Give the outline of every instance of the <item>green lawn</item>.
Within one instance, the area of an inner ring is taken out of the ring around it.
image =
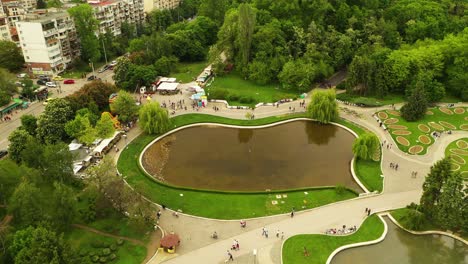
[[[260,102],[271,103],[287,98],[298,98],[300,94],[299,92],[288,91],[279,88],[279,84],[274,84],[260,85],[248,80],[246,80],[240,76],[237,72],[232,72],[229,74],[224,76],[216,77],[210,86],[206,88],[207,93],[210,99],[226,99],[230,105],[239,105],[252,106]],[[221,89],[228,91],[229,95],[227,98],[211,98],[209,94]],[[251,102],[241,102],[242,97],[248,98],[252,100]]]
[[[449,150],[454,149],[460,149],[457,145],[458,140],[459,141],[463,141],[467,143],[468,145],[468,137],[461,139],[451,142],[447,147],[445,151],[445,156],[452,155],[457,155],[456,160],[451,159],[455,165],[456,166],[460,166],[460,168],[456,171],[460,171],[460,172],[465,179],[466,180],[468,180],[468,155],[462,155],[453,153]],[[460,162],[460,157],[463,161],[464,159],[464,164]],[[466,151],[468,151],[468,148],[465,148]]]
[[[467,116],[466,112],[463,114],[446,114],[439,110],[439,108],[431,108],[427,109],[434,114],[430,115],[426,114],[423,119],[419,120],[415,122],[408,122],[404,120],[401,116],[390,114],[388,110],[380,111],[381,112],[385,112],[388,114],[388,118],[397,118],[398,122],[393,125],[402,125],[408,128],[403,130],[409,130],[412,133],[409,135],[402,135],[410,142],[410,146],[405,146],[397,142],[395,138],[399,135],[392,134],[394,130],[402,130],[389,128],[388,130],[391,134],[398,146],[402,151],[407,152],[411,146],[418,145],[422,146],[423,150],[418,155],[422,155],[427,152],[427,148],[434,143],[434,138],[430,135],[435,131],[460,130],[460,126],[463,124],[467,124],[468,127],[468,121],[463,118]],[[438,125],[440,121],[448,122],[456,127],[456,129],[452,129],[445,127],[441,130],[437,130],[427,124],[430,122],[436,122]],[[431,141],[430,144],[424,144],[419,142],[419,136],[424,135],[428,136]],[[418,129],[418,124],[423,124],[429,127],[430,130],[427,134]],[[463,108],[467,111],[468,111],[468,108]],[[449,108],[452,110],[454,108]]]
[[[73,228],[66,233],[64,237],[67,242],[83,257],[90,260],[92,255],[102,255],[103,248],[111,248],[111,244],[116,246],[116,250],[112,252],[118,257],[113,261],[108,260],[108,261],[104,263],[138,264],[142,262],[146,256],[146,248],[142,246],[133,244],[126,240],[121,246],[117,245],[117,239],[103,236],[90,232],[81,229]]]
[[[367,218],[363,224],[358,230],[357,232],[351,235],[343,236],[334,236],[314,234],[312,235],[296,235],[286,240],[283,246],[282,257],[284,264],[299,264],[303,263],[312,264],[321,264],[326,263],[326,261],[332,252],[339,247],[350,244],[378,239],[382,234],[384,230],[384,225],[377,215],[372,215],[371,217]],[[308,256],[304,256],[303,251],[304,246],[306,247],[310,255]]]
[[[197,78],[197,77],[203,70],[205,68],[208,66],[208,62],[204,61],[203,62],[187,63],[178,63],[175,70],[171,75],[170,77],[172,77],[176,78],[179,82],[186,83],[193,81]]]
[[[382,98],[375,97],[371,96],[362,96],[350,94],[346,92],[344,93],[337,94],[337,99],[344,101],[348,101],[349,102],[359,104],[357,103],[362,103],[369,106],[379,106],[395,104],[402,103],[406,101],[406,97],[402,95],[398,94],[389,94]],[[447,103],[456,103],[462,100],[451,95],[447,95],[440,101]]]
[[[314,188],[273,192],[259,192],[253,193],[231,192],[202,191],[185,188],[177,188],[164,185],[145,175],[139,168],[138,157],[145,146],[155,138],[155,136],[142,135],[137,138],[122,152],[117,167],[124,176],[129,184],[139,192],[153,201],[173,209],[180,209],[186,213],[199,216],[222,219],[237,219],[279,214],[288,212],[294,207],[298,210],[308,209],[331,203],[356,197],[354,192],[347,190],[342,193],[335,191],[335,188]],[[295,117],[305,116],[302,114],[277,116],[254,120],[236,120],[215,116],[194,114],[173,117],[173,123],[175,127],[198,122],[212,122],[241,125],[258,125],[271,123]],[[271,201],[276,199],[274,195],[288,193],[288,197],[283,204],[272,205]]]

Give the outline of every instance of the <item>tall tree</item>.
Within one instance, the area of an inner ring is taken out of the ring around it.
[[[242,67],[246,67],[250,59],[251,54],[250,50],[251,50],[252,39],[256,21],[256,17],[255,10],[248,4],[244,3],[239,6],[238,37],[239,52],[240,60]]]
[[[15,71],[21,69],[24,63],[24,59],[20,49],[14,42],[4,40],[0,40],[0,66],[1,68],[5,68],[11,71]]]
[[[201,0],[201,5],[200,3],[198,15],[203,16],[209,17],[219,25],[223,23],[225,13],[228,7],[228,0]]]
[[[450,176],[446,180],[441,190],[440,199],[437,205],[437,213],[436,218],[440,226],[445,229],[455,230],[459,230],[463,225],[463,221],[468,221],[462,217],[467,210],[468,205],[464,202],[463,181],[462,177],[459,172],[452,172]]]
[[[419,86],[417,86],[413,91],[411,95],[408,99],[408,101],[401,109],[401,113],[403,118],[407,121],[415,121],[421,119],[425,115],[427,108],[428,103],[426,97],[426,95],[423,88]]]
[[[17,92],[17,89],[14,83],[14,76],[5,69],[4,68],[0,68],[0,106],[6,105],[7,104],[11,101],[11,97]]]
[[[313,91],[311,101],[308,106],[308,110],[309,116],[313,119],[315,119],[321,123],[327,124],[332,121],[338,117],[338,106],[336,102],[336,94],[334,88],[329,90],[317,90]]]
[[[380,147],[380,143],[378,138],[375,134],[371,133],[365,133],[356,138],[353,144],[352,148],[354,155],[361,159],[368,160],[375,158],[379,153]]]
[[[75,192],[69,187],[61,183],[54,182],[54,189],[52,197],[52,208],[55,208],[52,211],[52,220],[54,223],[54,227],[61,231],[65,231],[73,221],[76,214],[76,205]]]
[[[118,94],[117,98],[111,105],[111,111],[114,113],[118,114],[118,118],[121,122],[126,123],[131,121],[137,116],[139,107],[136,105],[136,101],[135,100],[131,94],[125,91],[121,90]]]
[[[9,157],[14,161],[19,164],[22,160],[22,153],[26,148],[27,145],[33,138],[28,132],[23,129],[19,128],[17,128],[10,134],[8,138],[10,142],[9,149]]]
[[[425,181],[423,185],[423,193],[420,200],[421,210],[430,218],[436,217],[437,212],[436,205],[439,204],[441,193],[442,188],[447,179],[449,178],[452,173],[451,170],[451,161],[450,157],[445,157],[445,158],[435,163],[431,168],[430,173],[426,176]]]
[[[44,215],[44,208],[43,203],[46,202],[42,199],[40,189],[35,186],[35,184],[31,183],[24,179],[15,190],[10,199],[8,203],[8,210],[14,217],[15,223],[19,226],[27,226],[31,225],[35,226],[43,219]]]
[[[94,104],[97,105],[98,110],[96,114],[109,109],[109,96],[113,93],[117,92],[117,88],[114,84],[107,82],[103,82],[99,80],[85,84],[78,91],[64,98],[70,102],[71,106],[74,111],[87,107],[89,110],[93,110]]]
[[[55,99],[50,102],[46,107],[44,111],[39,118],[38,122],[37,135],[40,140],[47,143],[52,144],[67,138],[67,135],[65,129],[65,124],[73,118],[73,112],[71,108],[70,103],[64,99]]]
[[[84,62],[96,62],[101,58],[99,41],[95,33],[98,28],[98,20],[95,18],[93,8],[88,4],[81,4],[67,10],[74,20],[77,33],[80,39],[81,49],[81,57]]]
[[[161,134],[165,132],[169,129],[170,125],[170,121],[167,109],[162,108],[158,102],[152,102],[146,104],[140,109],[139,114],[139,121],[140,125],[145,132],[149,134]]]
[[[111,115],[103,113],[100,118],[95,127],[97,136],[100,138],[107,138],[111,137],[114,133],[115,132],[114,123],[111,118],[112,118]]]
[[[36,135],[37,123],[37,118],[33,115],[29,114],[25,114],[21,116],[21,128],[27,132],[32,136],[34,136]]]

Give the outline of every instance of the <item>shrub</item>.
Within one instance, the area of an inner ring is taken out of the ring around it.
[[[96,262],[94,263],[98,262],[99,258],[99,256],[94,256],[91,258],[92,262]]]
[[[336,89],[343,90],[347,89],[346,88],[346,81],[344,81],[342,82],[337,85],[336,84]]]
[[[87,250],[83,249],[82,248],[79,252],[79,255],[82,257],[86,256],[88,254]]]
[[[240,97],[239,102],[247,104],[250,103],[251,103],[255,100],[251,97],[247,96],[242,96],[244,97]]]
[[[124,244],[124,240],[120,239],[117,240],[117,245],[121,246],[122,245]]]
[[[99,257],[99,262],[102,263],[106,263],[107,262],[107,258],[105,257],[101,257],[100,259]]]
[[[106,248],[102,250],[102,254],[100,255],[107,256],[111,254],[111,249],[110,248]]]
[[[115,254],[111,254],[109,257],[110,260],[112,260],[116,259],[117,256]]]
[[[104,248],[105,246],[104,247],[104,242],[102,241],[96,240],[92,240],[94,241],[91,241],[90,245],[92,246],[90,247],[97,248]]]
[[[211,91],[210,90],[209,99],[214,99],[225,100],[227,99],[229,95],[229,91],[224,89],[215,89]]]
[[[110,248],[112,251],[116,251],[117,250],[117,246],[114,244],[113,243],[110,247]]]
[[[229,94],[228,96],[228,100],[231,101],[237,101],[239,100],[239,96],[236,94]]]
[[[336,185],[335,188],[335,192],[339,195],[341,195],[345,193],[346,189],[343,185]]]
[[[405,223],[405,227],[406,227],[413,230],[420,230],[422,226],[423,226],[425,221],[425,217],[424,213],[414,209],[409,209],[406,215],[402,217],[402,219]]]
[[[354,98],[354,103],[360,105],[371,107],[376,107],[385,105],[383,103],[378,101],[374,99],[363,97],[359,97],[355,99]]]

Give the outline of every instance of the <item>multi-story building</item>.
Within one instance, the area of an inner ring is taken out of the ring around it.
[[[8,23],[8,18],[4,12],[2,7],[0,10],[0,40],[11,40],[10,31],[10,29]]]
[[[109,32],[116,36],[121,34],[121,25],[125,22],[131,24],[139,24],[144,22],[145,16],[143,2],[143,0],[112,0],[106,1],[95,0],[87,2],[94,8],[96,17],[99,22],[99,33],[102,34]]]
[[[20,47],[22,48],[25,61],[29,71],[35,75],[42,74],[53,75],[64,71],[67,67],[75,58],[79,56],[79,44],[76,33],[75,27],[73,21],[67,12],[55,12],[57,13],[35,14],[28,16],[22,21],[16,23],[19,35]]]
[[[182,0],[144,0],[144,10],[147,14],[148,13],[155,9],[171,9],[175,8],[179,5]]]

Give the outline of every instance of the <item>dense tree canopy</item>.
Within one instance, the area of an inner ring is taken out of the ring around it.
[[[95,34],[98,27],[98,20],[95,18],[93,9],[91,5],[87,4],[81,4],[68,9],[67,10],[68,12],[74,20],[77,33],[80,39],[81,51],[81,57],[84,62],[95,62],[99,60],[101,56],[100,51],[100,46],[99,41]]]
[[[56,99],[49,102],[44,111],[41,115],[38,120],[37,135],[39,139],[43,142],[50,143],[55,143],[67,138],[67,135],[65,129],[65,124],[73,118],[73,112],[69,102],[64,99]]]
[[[136,101],[130,93],[120,90],[122,91],[119,91],[117,99],[111,104],[111,111],[116,114],[118,115],[118,119],[122,122],[126,123],[131,121],[138,115],[138,111],[139,107],[136,105]]]
[[[139,123],[141,127],[146,133],[151,134],[160,134],[165,132],[169,129],[170,125],[170,121],[169,116],[167,109],[162,108],[158,102],[152,102],[144,105],[140,108],[139,115]]]
[[[13,42],[4,40],[0,40],[0,68],[5,68],[11,71],[15,71],[21,69],[22,65],[23,67],[24,61],[23,56],[19,47]]]
[[[379,153],[380,147],[380,143],[378,138],[375,134],[371,133],[365,133],[356,138],[353,144],[352,150],[353,150],[354,155],[361,159],[368,160],[375,158]]]
[[[14,83],[14,76],[5,69],[4,68],[0,68],[0,106],[2,106],[8,104],[11,100],[11,98],[17,90],[17,89]]]
[[[334,90],[315,90],[312,94],[311,102],[310,102],[307,110],[311,118],[325,124],[332,121],[338,117],[338,106],[336,102],[336,94]]]

